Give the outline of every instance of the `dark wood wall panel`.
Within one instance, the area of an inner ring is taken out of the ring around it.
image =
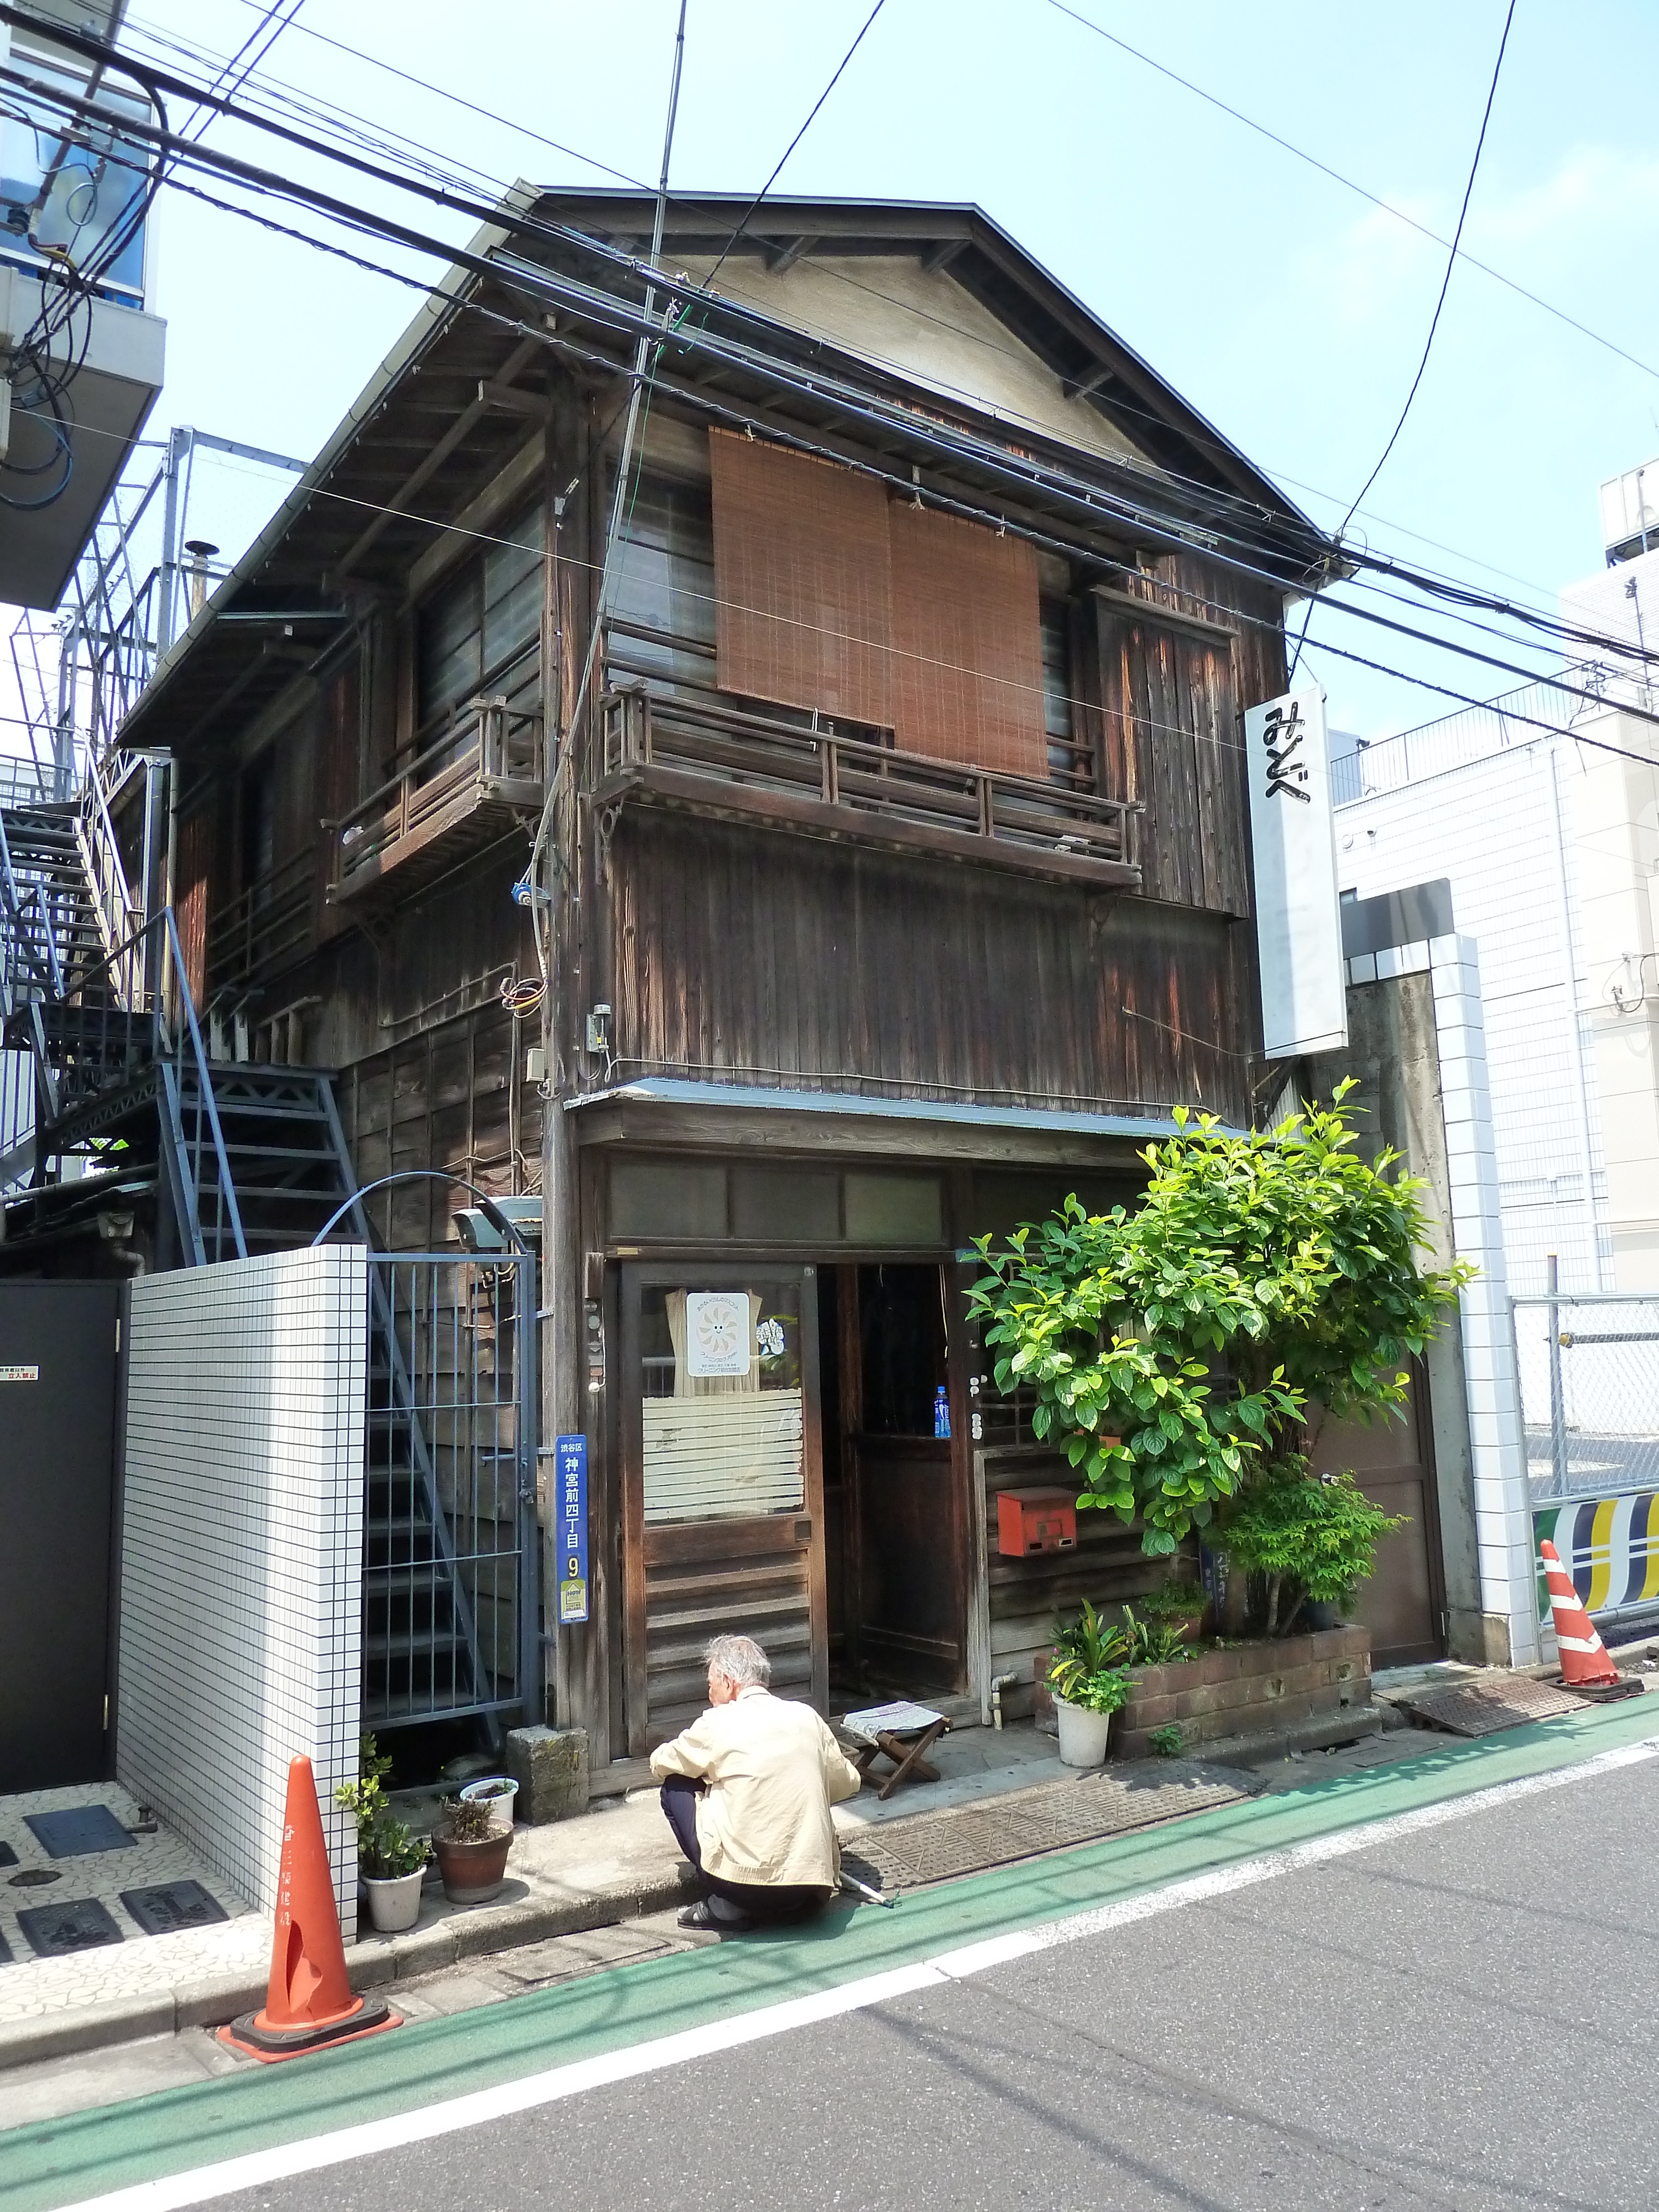
[[[1284,690],[1285,665],[1280,611],[1275,595],[1200,556],[1171,556],[1097,600],[1101,678],[1104,787],[1140,801],[1139,851],[1146,896],[1243,918],[1254,912],[1242,721],[1242,710]],[[1145,601],[1145,616],[1124,604],[1125,598]]]
[[[984,1103],[1202,1105],[1238,1120],[1247,1115],[1249,1024],[1238,988],[1237,926],[1220,915],[1015,882],[993,872],[915,864],[801,839],[636,812],[624,817],[611,844],[614,968],[610,990],[620,1073],[683,1073],[707,1080],[809,1082],[890,1095],[971,1092]]]

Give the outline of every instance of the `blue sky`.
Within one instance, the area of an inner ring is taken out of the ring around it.
[[[1412,380],[1445,266],[1443,249],[1071,20],[1046,0],[890,0],[780,181],[795,191],[977,200],[1322,522],[1334,525],[1378,457]],[[1373,545],[1547,606],[1558,586],[1600,565],[1596,483],[1659,453],[1659,302],[1649,277],[1659,242],[1659,151],[1650,118],[1659,68],[1659,12],[1620,0],[1520,0],[1464,240],[1467,248],[1638,358],[1640,368],[1461,263],[1411,421],[1358,520]],[[605,179],[526,134],[541,131],[635,177],[656,177],[676,9],[673,0],[501,0],[465,10],[430,0],[308,0],[264,70],[494,179],[523,173],[550,185]],[[1455,221],[1503,24],[1500,0],[1386,6],[1187,3],[1158,9],[1075,0],[1077,9],[1448,237]],[[168,381],[151,428],[178,420],[305,457],[321,442],[411,311],[412,294],[172,194],[157,235],[156,305],[169,320]],[[871,0],[692,0],[672,180],[684,189],[757,190],[867,14]],[[1376,736],[1439,711],[1430,696],[1314,652],[1334,723]],[[257,22],[251,0],[139,0],[133,25],[223,55]],[[1517,681],[1317,616],[1314,633],[1482,696]],[[234,547],[276,488],[231,469],[202,473],[193,526]],[[323,31],[479,104],[488,119],[356,61],[308,33]],[[273,148],[217,123],[210,143],[271,162]],[[467,225],[419,219],[458,238]]]

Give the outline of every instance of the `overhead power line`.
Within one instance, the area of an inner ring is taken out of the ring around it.
[[[1510,2],[1475,148],[1443,277],[1425,343],[1422,356],[1398,419],[1381,456],[1345,515],[1336,534],[1340,540],[1361,501],[1371,489],[1397,442],[1426,370],[1438,324],[1446,301],[1488,128],[1515,9],[1515,0]]]
[[[559,283],[575,291],[591,311],[595,301],[602,302],[605,313],[596,317],[603,325],[636,337],[641,322],[638,310],[629,301],[595,293],[571,280],[556,280],[556,273],[507,258],[482,258],[335,198],[297,185],[294,180],[190,147],[191,159],[225,169],[240,183],[317,207],[331,218],[371,234],[388,237],[425,253],[507,283],[544,296],[558,296]],[[1102,520],[1115,520],[1121,525],[1127,516],[1116,514],[1103,501],[1100,487],[1066,478],[1062,471],[1017,466],[1012,457],[946,424],[942,430],[929,427],[924,441],[939,445],[942,451],[956,452],[989,467],[1000,466],[1014,489],[1061,495],[1075,511],[1087,511],[1090,527],[1097,528]],[[1237,558],[1218,549],[1223,543],[1241,543],[1212,532],[1216,541],[1203,547],[1223,567],[1280,588],[1282,580],[1261,568],[1254,560]],[[838,398],[842,387],[827,377],[778,370],[784,387],[820,399],[831,393]],[[1362,619],[1377,621],[1440,649],[1468,654],[1470,649],[1433,634],[1408,629],[1346,602],[1334,603]],[[948,497],[934,489],[928,493],[929,502],[949,511],[1000,526],[1007,518],[993,509]],[[844,386],[855,404],[848,410],[890,428],[899,420],[897,412],[878,405],[872,396]],[[476,312],[491,313],[493,319],[568,353],[583,353],[568,340],[557,341],[514,318],[482,309],[478,303],[469,301],[458,303]],[[1127,517],[1127,520],[1177,549],[1192,544],[1190,539],[1149,514]],[[696,406],[720,414],[724,419],[746,420],[741,410],[726,406],[695,389],[684,389],[682,395]],[[713,348],[722,359],[729,356],[726,342],[694,330],[684,329],[686,343],[706,349]],[[1024,534],[1075,556],[1087,549],[1018,525]],[[1474,657],[1507,672],[1530,678],[1538,672],[1477,653]],[[1583,633],[1585,642],[1600,643],[1605,649],[1619,653],[1627,650],[1620,641],[1596,640],[1592,633]],[[617,366],[610,357],[588,349],[586,356],[614,375]],[[606,258],[623,263],[637,276],[649,274],[629,257],[615,251]],[[803,450],[818,450],[809,437],[785,438],[784,442],[798,444]],[[878,469],[868,471],[887,482],[899,482],[890,472]],[[1477,705],[1483,702],[1431,685],[1449,696]],[[386,270],[402,283],[416,283],[400,272]],[[905,430],[921,435],[917,425],[905,420]],[[566,234],[556,226],[530,226],[547,229],[560,236]],[[718,304],[695,292],[691,295],[710,306]],[[428,191],[428,196],[436,196],[428,188],[408,185],[407,189]],[[169,140],[169,151],[185,143]],[[1224,611],[1233,619],[1241,619],[1232,609]],[[830,456],[845,463],[848,457],[843,453]],[[771,328],[766,318],[750,318]],[[402,185],[405,180],[392,177],[389,180]],[[186,96],[197,88],[185,86]],[[416,284],[423,292],[430,288]],[[1245,544],[1246,552],[1256,550]],[[308,243],[321,243],[306,237]]]
[[[710,286],[737,244],[754,214],[769,192],[785,165],[810,128],[881,12],[885,0],[875,0],[875,4],[823,88],[766,180],[740,218],[704,282]]]
[[[1364,200],[1439,246],[1447,247],[1451,242],[1405,211],[1189,78],[1096,22],[1061,0],[1048,0],[1057,11]],[[1461,258],[1494,281],[1650,377],[1659,378],[1659,369],[1574,316],[1473,254],[1462,251]]]

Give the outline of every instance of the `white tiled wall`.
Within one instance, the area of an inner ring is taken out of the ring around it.
[[[117,1760],[119,1781],[161,1814],[251,1901],[274,1905],[289,1760],[301,1753],[313,1760],[346,1939],[356,1934],[356,1832],[331,1802],[336,1784],[357,1776],[367,1316],[367,1256],[361,1247],[330,1246],[143,1278],[133,1285],[125,1463]]]
[[[1468,935],[1435,939],[1425,948],[1432,983],[1455,1252],[1480,1271],[1461,1294],[1465,1373],[1483,1609],[1508,1618],[1512,1663],[1530,1664],[1540,1657],[1534,1592],[1529,1486],[1510,1311],[1499,1188],[1476,939]]]

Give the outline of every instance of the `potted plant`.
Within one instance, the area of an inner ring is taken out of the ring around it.
[[[430,1852],[426,1840],[414,1837],[406,1824],[393,1818],[383,1788],[392,1761],[378,1754],[374,1737],[368,1734],[362,1739],[359,1781],[340,1785],[334,1793],[337,1804],[354,1815],[357,1830],[359,1873],[367,1893],[370,1921],[376,1932],[401,1932],[413,1926],[418,1916],[421,1885]]]
[[[1061,1763],[1083,1769],[1099,1765],[1105,1760],[1112,1714],[1121,1709],[1127,1695],[1127,1680],[1120,1663],[1129,1650],[1129,1638],[1121,1628],[1104,1623],[1094,1606],[1086,1599],[1076,1620],[1057,1621],[1055,1643],[1048,1673],[1058,1726]]]
[[[501,1818],[499,1799],[470,1799],[463,1796],[442,1800],[432,1840],[446,1895],[453,1903],[468,1905],[483,1902],[497,1895],[504,1885],[507,1863],[514,1835],[509,1798],[506,1819]]]

